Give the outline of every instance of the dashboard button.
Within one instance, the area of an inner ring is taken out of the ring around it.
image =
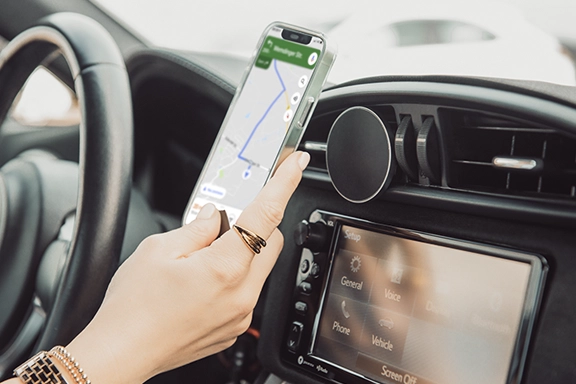
[[[308,295],[311,293],[312,289],[312,285],[308,282],[302,282],[299,286],[300,291],[304,294]]]
[[[298,246],[302,246],[316,252],[317,251],[321,251],[326,248],[328,235],[328,231],[326,225],[320,222],[310,223],[304,220],[298,223],[294,231],[294,241]]]
[[[308,273],[308,272],[310,269],[310,262],[307,260],[303,260],[300,265],[300,269],[301,273]]]
[[[298,348],[300,343],[303,327],[303,324],[298,322],[293,322],[291,326],[290,331],[287,342],[287,346],[290,350],[295,352]]]
[[[315,278],[319,276],[321,270],[320,266],[316,263],[312,263],[312,265],[310,271],[310,275]]]
[[[299,313],[303,315],[304,315],[307,313],[308,307],[306,303],[301,301],[299,301],[295,303],[295,310]]]

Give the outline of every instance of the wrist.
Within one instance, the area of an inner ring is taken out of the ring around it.
[[[41,351],[19,366],[14,370],[14,374],[20,382],[27,384],[39,384],[43,383],[58,384],[91,384],[91,382],[83,372],[78,363],[63,347],[57,346],[48,351]]]
[[[57,367],[65,378],[67,383],[86,384],[91,384],[91,382],[80,365],[64,347],[58,346],[52,348],[49,354],[53,362]]]
[[[146,360],[147,354],[142,352],[145,348],[138,348],[135,341],[130,337],[131,329],[126,329],[124,333],[114,332],[114,328],[92,321],[66,348],[80,363],[93,384],[141,384],[157,373],[150,371],[152,364]]]

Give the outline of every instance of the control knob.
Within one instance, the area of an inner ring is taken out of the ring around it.
[[[321,222],[317,222],[311,223],[305,220],[304,220],[297,224],[294,233],[294,240],[297,245],[310,249],[312,251],[320,251],[325,248],[327,241],[327,237],[328,231],[326,225]]]

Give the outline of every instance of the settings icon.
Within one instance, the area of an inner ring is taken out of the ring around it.
[[[361,258],[358,256],[354,256],[350,264],[350,267],[351,271],[355,273],[359,271],[361,266]]]

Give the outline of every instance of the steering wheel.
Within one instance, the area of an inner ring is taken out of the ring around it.
[[[0,169],[0,379],[35,351],[67,343],[88,323],[98,309],[110,280],[117,267],[125,229],[131,182],[133,130],[130,87],[122,56],[113,39],[103,27],[88,17],[70,13],[57,13],[41,20],[39,24],[15,37],[0,54],[0,123],[4,120],[16,96],[29,76],[40,64],[61,54],[70,68],[81,109],[79,164],[64,161],[43,151],[23,154],[11,160]]]

